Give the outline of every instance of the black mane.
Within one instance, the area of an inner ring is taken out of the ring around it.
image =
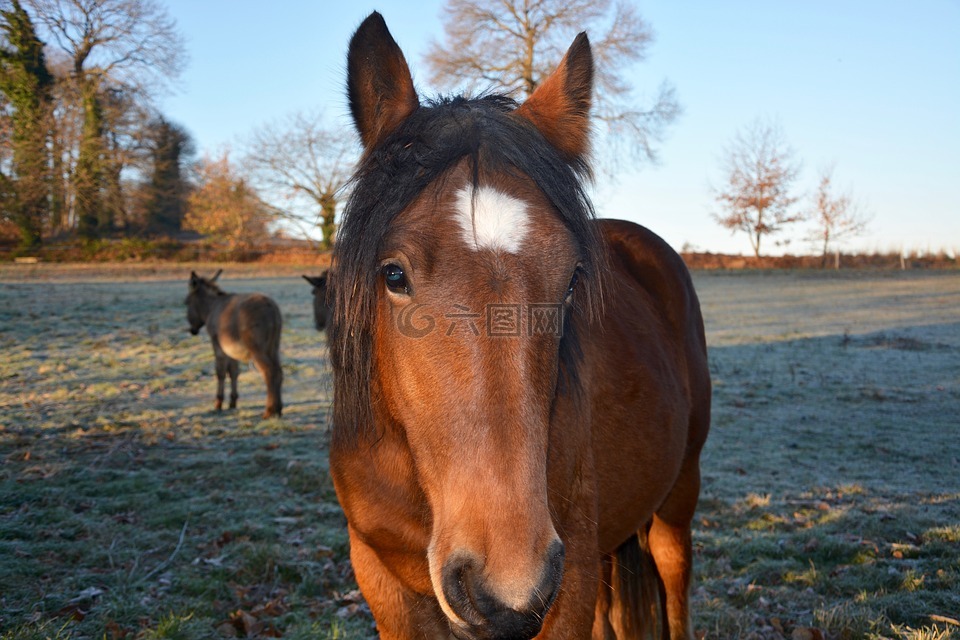
[[[352,179],[352,194],[346,204],[335,245],[330,287],[334,297],[334,314],[330,335],[330,354],[335,373],[334,437],[353,437],[361,430],[371,427],[372,324],[374,318],[381,245],[395,217],[413,202],[424,189],[467,157],[470,161],[475,186],[482,171],[527,176],[543,191],[579,245],[586,301],[576,312],[590,311],[598,302],[596,274],[603,266],[594,219],[595,215],[582,183],[589,175],[589,168],[584,158],[568,163],[528,120],[512,114],[518,104],[506,96],[490,95],[472,99],[462,97],[438,98],[420,106],[381,143],[365,156]],[[571,376],[577,350],[571,321],[565,328],[564,370]]]

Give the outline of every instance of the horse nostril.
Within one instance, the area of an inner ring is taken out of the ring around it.
[[[444,596],[450,606],[457,615],[468,624],[478,626],[482,625],[485,621],[477,608],[475,589],[475,577],[474,560],[467,558],[455,558],[448,561],[444,566],[442,572],[442,587]]]
[[[480,639],[493,638],[504,640],[529,640],[539,633],[546,615],[558,595],[562,578],[565,551],[562,542],[556,540],[549,547],[540,581],[525,607],[520,610],[512,609],[488,590],[483,580],[481,568],[471,556],[455,556],[446,563],[442,571],[442,590],[447,603],[458,617],[468,626],[468,637]]]
[[[565,548],[562,542],[558,539],[549,546],[547,557],[547,562],[541,582],[536,591],[544,605],[541,615],[545,614],[557,597],[562,580],[565,556]]]

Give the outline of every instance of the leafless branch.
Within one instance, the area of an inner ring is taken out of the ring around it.
[[[443,9],[444,40],[431,42],[424,60],[431,71],[430,82],[444,89],[465,91],[490,90],[517,96],[529,96],[558,62],[577,33],[586,30],[590,36],[595,60],[595,112],[610,150],[617,154],[626,146],[630,155],[639,162],[656,161],[656,148],[670,124],[677,118],[681,110],[673,89],[665,82],[651,107],[640,108],[625,74],[630,65],[642,61],[653,41],[652,31],[631,2],[603,0],[448,0]]]
[[[337,206],[343,196],[342,191],[348,181],[359,152],[355,141],[348,131],[331,126],[326,122],[322,112],[304,113],[293,113],[280,122],[263,125],[254,131],[248,143],[244,164],[261,194],[269,200],[273,209],[284,213],[287,220],[297,219],[323,229],[325,238],[328,244]]]

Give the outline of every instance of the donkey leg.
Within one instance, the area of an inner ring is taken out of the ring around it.
[[[229,359],[228,368],[231,384],[231,392],[229,402],[229,409],[236,409],[238,396],[237,384],[237,380],[239,373],[239,361],[232,359]]]
[[[225,378],[228,367],[227,358],[218,354],[215,356],[215,363],[217,382],[217,391],[215,405],[215,409],[218,413],[221,411],[224,398],[224,390]]]
[[[699,461],[694,459],[686,461],[676,484],[665,502],[654,516],[648,536],[650,550],[663,585],[667,619],[665,629],[669,629],[669,640],[689,640],[693,638],[690,619],[689,602],[692,562],[692,547],[691,524],[699,493],[700,482]]]
[[[278,356],[254,356],[254,364],[263,377],[265,381],[267,389],[267,400],[263,418],[282,415],[282,402],[281,391],[283,375]]]

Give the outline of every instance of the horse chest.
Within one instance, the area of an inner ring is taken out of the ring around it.
[[[403,580],[418,590],[423,589],[429,590],[429,577],[425,557],[429,541],[429,516],[424,495],[414,480],[415,472],[408,452],[386,439],[370,450],[363,445],[357,450],[343,451],[334,446],[330,455],[331,471],[339,500],[355,533],[383,558],[391,557],[393,567]]]

